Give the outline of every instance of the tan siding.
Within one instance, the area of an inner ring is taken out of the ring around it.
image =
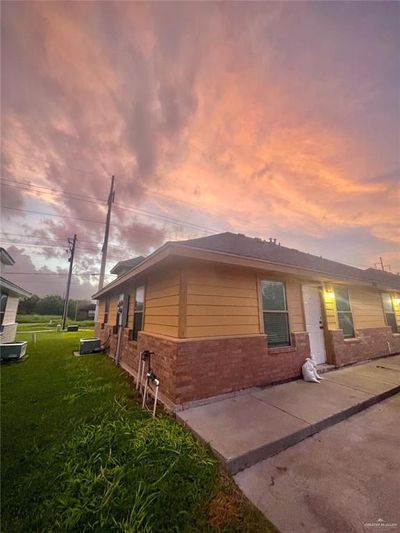
[[[258,311],[257,307],[252,306],[248,307],[244,306],[240,307],[229,306],[225,306],[221,305],[218,310],[222,316],[234,316],[238,315],[245,316],[252,316],[258,318]],[[215,311],[215,306],[201,305],[202,306],[194,305],[188,305],[187,310],[187,315],[197,315],[212,316]]]
[[[97,321],[101,323],[105,322],[104,321],[105,302],[104,298],[103,300],[99,300],[98,308]]]
[[[144,331],[150,333],[175,337],[179,337],[179,312],[180,290],[180,272],[175,270],[173,271],[165,271],[149,276],[146,286],[144,318]]]
[[[338,330],[338,325],[336,308],[336,304],[334,292],[332,286],[328,285],[324,287],[323,294],[323,299],[325,310],[325,314],[326,322],[328,330]]]
[[[305,332],[305,323],[303,306],[302,295],[302,288],[301,283],[291,280],[286,280],[286,288],[287,304],[289,315],[289,320],[290,328],[292,332]]]
[[[221,336],[256,334],[260,333],[258,313],[257,278],[255,273],[235,270],[226,266],[214,266],[206,265],[188,268],[186,272],[186,278],[187,296],[185,337],[196,337]]]
[[[257,327],[244,325],[236,326],[232,325],[226,326],[219,325],[211,326],[204,326],[186,327],[186,337],[211,337],[215,336],[250,335],[259,334],[257,321]]]
[[[385,326],[385,320],[380,292],[372,290],[356,287],[351,287],[349,290],[350,302],[352,310],[355,329],[381,327]]]
[[[108,325],[112,326],[116,325],[117,317],[117,309],[119,296],[115,295],[110,298],[108,321]]]
[[[133,328],[134,311],[136,290],[132,289],[129,293],[129,297],[128,316],[128,326],[129,328]]]

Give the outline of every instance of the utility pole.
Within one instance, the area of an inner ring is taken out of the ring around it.
[[[103,287],[104,283],[105,270],[107,257],[107,250],[108,246],[109,232],[111,216],[112,205],[114,202],[115,195],[114,184],[115,179],[113,175],[111,179],[111,184],[110,191],[108,199],[108,209],[106,221],[104,240],[102,248],[102,256],[98,288],[99,290]]]
[[[73,238],[68,238],[69,249],[70,257],[68,258],[69,264],[70,262],[68,276],[66,294],[64,304],[63,318],[62,329],[64,330],[66,326],[66,323],[68,311],[69,297],[71,281],[73,265],[75,249],[76,245],[77,236],[75,233]]]
[[[386,269],[391,270],[391,266],[389,265],[384,265],[382,257],[379,257],[380,262],[379,263],[380,267],[382,271],[386,271]],[[377,263],[374,264],[375,268],[377,268]]]

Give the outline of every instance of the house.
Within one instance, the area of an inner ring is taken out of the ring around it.
[[[139,362],[139,355],[144,349],[156,352],[151,361],[152,368],[160,380],[160,397],[167,405],[172,407],[254,386],[259,386],[299,377],[304,360],[311,355],[318,365],[326,363],[336,367],[400,351],[400,276],[374,270],[364,270],[285,247],[271,239],[267,241],[238,234],[224,233],[202,238],[166,243],[93,295],[100,302],[95,334],[108,342],[109,354],[128,372],[135,376]]]
[[[78,307],[77,314],[76,318],[79,320],[94,320],[95,316],[95,312],[96,306],[94,303],[89,303],[91,304],[84,305],[80,307]]]
[[[31,293],[23,289],[0,275],[0,344],[11,342],[15,341],[16,332],[17,328],[16,317],[18,307],[19,299],[25,297],[30,297]],[[2,266],[11,266],[16,263],[11,256],[4,248],[0,248],[0,261]]]
[[[145,259],[143,256],[139,256],[134,258],[118,262],[111,270],[110,273],[113,274],[117,275],[119,277],[135,266],[141,262]]]

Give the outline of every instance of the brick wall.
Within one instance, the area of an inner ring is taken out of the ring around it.
[[[124,329],[122,343],[120,362],[136,376],[139,353],[144,350],[154,351],[156,355],[151,358],[152,368],[160,380],[160,393],[175,404],[198,400],[259,385],[263,385],[300,376],[305,358],[310,356],[309,342],[307,333],[293,333],[291,347],[268,349],[265,335],[207,340],[197,340],[181,342],[163,337],[140,332],[136,343],[128,340],[128,329]],[[96,335],[104,342],[109,338],[107,351],[113,358],[116,348],[117,334],[108,335],[112,328],[106,325],[102,328],[96,323]]]
[[[128,340],[129,329],[125,328],[123,332],[120,362],[135,376],[137,371],[139,353],[144,350],[150,350],[157,354],[151,358],[151,367],[160,380],[160,394],[175,405],[232,392],[251,387],[264,385],[301,376],[301,368],[306,358],[310,356],[308,333],[292,333],[292,347],[268,348],[265,335],[242,337],[180,341],[140,332],[137,342]],[[329,331],[327,336],[329,361],[338,367],[391,353],[400,352],[400,335],[394,335],[389,327],[356,330],[356,339],[345,340],[341,330]],[[112,328],[106,324],[102,330],[100,325],[96,323],[96,334],[104,342],[108,341],[107,351],[112,358],[115,354],[118,336],[112,333]]]
[[[266,342],[266,336],[262,335],[250,337],[226,338],[210,340],[196,340],[179,343],[178,348],[176,374],[176,395],[175,400],[177,404],[206,398],[255,386],[263,385],[300,376],[302,364],[310,354],[308,335],[304,333],[294,333],[293,338],[293,346],[287,347],[268,349]]]
[[[352,339],[344,339],[342,330],[329,331],[327,340],[329,345],[330,362],[338,367],[357,362],[386,355],[391,353],[400,352],[400,334],[393,334],[390,327],[382,327],[380,328],[368,328],[356,330],[356,338]]]

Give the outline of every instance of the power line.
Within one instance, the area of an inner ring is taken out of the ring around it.
[[[136,213],[140,215],[160,219],[164,221],[172,222],[172,223],[211,233],[219,232],[220,230],[214,228],[210,228],[205,226],[188,222],[165,215],[129,206],[119,203],[115,203],[114,205],[119,208],[128,210]],[[99,202],[105,205],[105,202],[95,197],[92,197],[80,195],[75,195],[74,193],[64,192],[58,189],[53,189],[25,183],[25,189],[31,190],[35,187],[39,187],[65,196],[69,196],[80,201],[98,204]],[[15,186],[12,182],[5,185]]]
[[[132,207],[119,203],[115,203],[116,207],[131,211],[140,214],[161,219],[165,221],[171,222],[178,225],[182,225],[186,226],[203,231],[209,232],[210,233],[214,233],[220,231],[215,229],[187,222],[181,221],[180,219],[176,219],[167,215],[158,214],[150,212],[137,208]]]
[[[48,164],[52,163],[47,159],[41,158],[36,157],[32,157],[32,155],[28,156],[18,151],[3,147],[3,150],[20,156],[26,159],[33,161],[40,161]],[[85,170],[81,168],[69,165],[68,164],[68,168],[82,172],[82,175],[92,175],[98,177],[100,173],[93,173],[95,172]],[[106,175],[106,171],[103,171],[105,175]]]
[[[3,272],[3,274],[8,275],[59,275],[66,276],[68,272],[42,272],[35,271],[31,272]],[[76,273],[77,276],[84,277],[99,276],[99,273]]]
[[[4,178],[0,178],[0,181],[3,186],[13,187],[25,190],[42,193],[50,192],[55,194],[73,198],[74,199],[79,201],[83,201],[91,203],[95,203],[97,205],[102,204],[106,205],[104,201],[95,197],[91,197],[87,196],[79,195],[75,193],[65,191],[65,192],[59,189],[52,188],[15,181],[12,181]],[[5,181],[11,181],[9,183]]]
[[[83,221],[88,222],[100,224],[105,224],[104,222],[100,221],[94,220],[78,217],[66,215],[62,215],[47,213],[39,211],[30,210],[18,208],[4,206],[0,206],[3,209],[29,213],[31,214],[35,214],[52,217],[64,218]]]
[[[28,237],[36,238],[35,235],[30,235],[18,233],[14,233],[6,231],[2,231],[0,234],[7,235],[11,235],[19,237],[25,237],[30,238]],[[65,242],[65,238],[48,238],[44,237],[43,239],[47,241],[56,242]],[[95,241],[91,241],[85,240],[80,239],[79,243],[80,242],[96,245],[96,246],[101,244],[100,243]],[[119,246],[118,242],[114,245]],[[40,238],[42,237],[37,237]]]

